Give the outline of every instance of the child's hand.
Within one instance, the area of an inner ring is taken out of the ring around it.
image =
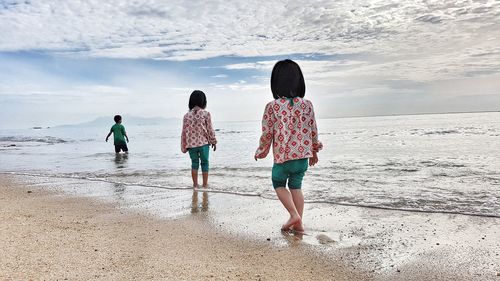
[[[317,164],[318,160],[317,154],[314,152],[313,151],[313,156],[309,158],[309,166],[315,166],[313,165]]]
[[[127,137],[127,143],[129,143],[129,139]]]
[[[105,141],[108,142],[108,138],[106,138]]]
[[[212,145],[213,151],[216,151],[216,144],[212,144],[211,147]]]
[[[255,161],[257,161],[258,160],[257,156],[254,156]]]

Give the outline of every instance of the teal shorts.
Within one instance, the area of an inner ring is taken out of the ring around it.
[[[288,179],[288,187],[291,189],[300,189],[301,187],[303,178],[308,168],[308,158],[302,158],[304,159],[293,160],[282,163],[274,163],[272,170],[272,182],[275,189],[279,187],[285,187]]]
[[[208,172],[209,168],[209,150],[210,146],[209,144],[198,147],[191,148],[187,148],[192,162],[192,166],[191,166],[193,170],[198,170],[201,162],[201,167],[203,172]]]

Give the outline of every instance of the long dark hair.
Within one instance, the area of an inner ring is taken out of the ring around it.
[[[196,90],[191,93],[188,106],[190,110],[197,106],[203,109],[206,108],[207,102],[206,96],[203,91],[198,90]]]
[[[275,65],[272,71],[271,78],[271,90],[275,99],[285,97],[290,98],[299,97],[303,98],[305,95],[305,84],[303,75],[301,70],[298,64],[290,59],[285,59],[287,60],[278,61]]]

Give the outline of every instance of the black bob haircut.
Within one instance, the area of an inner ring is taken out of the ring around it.
[[[122,119],[121,115],[115,115],[114,118],[114,120],[117,124],[121,119],[122,121]]]
[[[205,109],[207,104],[207,101],[205,93],[199,90],[196,90],[191,93],[188,106],[190,110],[197,106],[203,109]]]
[[[290,59],[285,59],[287,60],[278,61],[275,65],[272,71],[271,78],[271,90],[275,99],[282,98],[290,98],[299,97],[303,98],[305,95],[305,84],[303,75],[301,70],[298,64]]]

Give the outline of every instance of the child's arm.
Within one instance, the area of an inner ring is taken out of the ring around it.
[[[187,145],[186,128],[186,117],[183,118],[183,123],[181,137],[181,149],[182,153],[186,153],[187,151]]]
[[[208,140],[210,144],[211,144],[214,151],[216,150],[216,146],[217,142],[215,135],[215,132],[212,124],[210,112],[207,112],[206,126],[208,134]]]
[[[318,140],[318,131],[315,117],[314,110],[312,103],[310,103],[311,109],[310,116],[311,114],[311,126],[312,146],[312,151],[313,155],[309,159],[309,166],[314,166],[319,160],[317,154],[323,147],[322,143]]]
[[[110,130],[110,131],[106,137],[105,141],[108,142],[108,140],[112,133],[112,130]]]
[[[314,166],[318,161],[319,160],[317,156],[317,152],[313,151],[313,156],[309,158],[309,166]]]
[[[266,107],[263,115],[262,122],[262,134],[259,142],[259,146],[255,153],[254,159],[256,160],[260,158],[265,158],[269,152],[272,143],[273,137],[273,132],[274,124],[276,121],[271,104],[270,102]]]
[[[129,140],[129,139],[127,135],[124,127],[122,127],[122,133],[125,137],[128,144]]]
[[[313,152],[316,153],[320,151],[323,147],[322,143],[318,140],[318,134],[317,123],[315,117],[314,111],[312,103],[310,103],[311,109],[310,116],[311,114],[311,134],[312,140]]]

